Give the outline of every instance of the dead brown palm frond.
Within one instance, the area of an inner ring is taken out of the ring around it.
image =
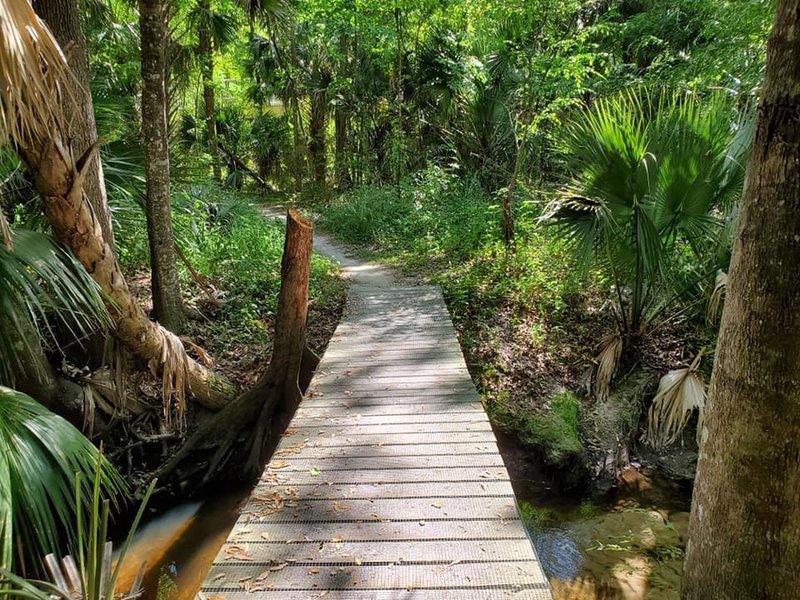
[[[186,391],[189,367],[189,358],[179,337],[160,326],[160,331],[163,337],[162,353],[160,359],[160,366],[154,358],[150,361],[149,366],[153,376],[157,376],[158,366],[162,367],[162,395],[164,418],[166,426],[172,426],[173,420],[173,411],[177,419],[176,429],[183,431],[185,425]]]
[[[52,139],[52,128],[63,123],[63,107],[72,94],[70,85],[73,75],[59,46],[46,26],[37,16],[28,0],[0,0],[0,145],[12,140],[19,141],[26,140],[42,143]]]
[[[596,398],[601,401],[605,401],[608,397],[610,389],[611,382],[618,368],[623,346],[623,341],[621,335],[617,332],[608,334],[604,337],[601,343],[600,351],[596,359],[598,365],[595,380],[594,390]]]
[[[698,370],[701,355],[699,353],[689,367],[670,371],[661,379],[658,390],[648,413],[648,427],[643,439],[655,448],[662,448],[673,443],[678,439],[694,410],[697,409],[699,414],[698,418],[697,433],[698,443],[702,428],[706,395],[706,386],[702,375]]]
[[[707,311],[707,321],[712,324],[717,321],[722,300],[727,287],[728,277],[727,273],[720,271],[716,275],[715,285],[709,299]]]

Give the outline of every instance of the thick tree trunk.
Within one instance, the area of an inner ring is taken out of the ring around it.
[[[33,176],[37,189],[44,199],[46,214],[58,241],[70,248],[78,259],[107,295],[107,304],[114,323],[114,336],[134,355],[158,368],[175,361],[185,364],[185,376],[182,390],[192,394],[200,403],[214,410],[224,407],[235,394],[234,386],[224,378],[218,376],[187,356],[180,342],[166,330],[148,319],[141,307],[132,296],[110,244],[104,239],[100,222],[84,195],[82,185],[86,172],[83,158],[75,164],[63,149],[69,147],[69,141],[57,139],[58,128],[53,126],[54,138],[47,146],[38,146],[22,141],[18,142],[20,153]]]
[[[85,41],[80,25],[77,0],[34,0],[33,5],[37,14],[45,21],[64,52],[75,78],[74,82],[65,82],[65,85],[73,85],[75,89],[74,97],[81,100],[77,106],[65,107],[67,122],[71,123],[68,133],[73,145],[72,150],[80,157],[98,139],[90,89],[90,80]],[[115,245],[101,163],[98,155],[94,155],[91,160],[84,184],[84,190],[101,226],[104,237],[113,249]]]
[[[208,147],[212,162],[214,177],[217,181],[221,181],[222,175],[220,158],[217,137],[217,126],[215,108],[215,98],[213,78],[214,65],[213,48],[211,36],[207,28],[201,27],[198,33],[198,48],[201,64],[206,130],[207,128]],[[210,11],[210,4],[209,0],[202,0],[200,9]]]
[[[315,183],[325,183],[326,169],[326,125],[327,113],[326,90],[313,90],[310,100],[309,141],[308,147],[309,157]]]
[[[711,383],[693,500],[682,592],[684,600],[749,598],[775,600],[797,598],[800,583],[800,433],[800,191],[800,0],[780,0],[769,44],[767,68],[759,106],[756,134],[747,169],[738,236],[735,240],[716,359]]]
[[[170,195],[170,168],[167,121],[166,64],[166,50],[169,39],[167,4],[161,0],[139,0],[141,47],[141,65],[143,85],[142,96],[142,136],[145,166],[147,195],[146,212],[150,253],[153,307],[156,319],[165,327],[174,333],[180,333],[184,324],[184,309],[177,267]]]

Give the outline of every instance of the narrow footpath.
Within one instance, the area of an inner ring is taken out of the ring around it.
[[[388,270],[352,258],[323,235],[315,234],[315,250],[338,259],[350,283],[346,313],[331,341],[302,404],[213,565],[202,590],[202,596],[242,600],[257,596],[285,600],[304,598],[482,600],[500,598],[551,600],[550,588],[519,516],[510,482],[487,417],[466,368],[440,289],[397,281]]]

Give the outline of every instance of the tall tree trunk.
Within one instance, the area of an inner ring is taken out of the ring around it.
[[[308,149],[309,157],[313,172],[314,181],[321,184],[325,182],[326,170],[326,126],[327,114],[326,89],[316,89],[311,92],[310,102],[309,139]]]
[[[350,114],[341,97],[335,108],[334,122],[335,126],[335,167],[337,184],[339,188],[349,188],[352,184],[348,161],[348,134],[350,127]],[[349,67],[348,62],[348,38],[341,32],[339,38],[340,67],[343,75]]]
[[[72,110],[66,117],[71,126],[68,132],[73,144],[73,151],[80,157],[97,139],[97,133],[90,88],[90,80],[85,40],[80,25],[77,0],[34,0],[33,5],[36,12],[47,24],[59,44],[64,51],[69,65],[75,77],[74,81],[64,83],[75,87],[74,97],[80,99],[88,96],[89,102],[80,102],[73,106],[64,108]],[[84,184],[84,190],[101,226],[103,234],[111,247],[115,247],[111,218],[99,155],[94,155],[91,160]]]
[[[213,78],[214,67],[213,46],[210,31],[204,26],[198,31],[198,50],[200,55],[203,89],[203,94],[209,153],[211,154],[214,177],[218,182],[222,179],[221,165],[217,137],[217,126],[215,108],[215,96]],[[210,0],[201,0],[200,9],[210,11]]]
[[[800,126],[800,0],[780,0],[768,48],[768,62],[760,101],[755,138],[747,169],[738,234],[734,244],[726,298],[704,426],[692,508],[682,592],[683,600],[757,598],[775,600],[796,598],[800,587],[800,366]]]
[[[146,212],[150,253],[153,304],[155,316],[161,324],[174,333],[180,333],[184,323],[184,309],[177,266],[172,218],[170,190],[170,166],[168,140],[166,78],[166,51],[169,40],[167,4],[162,0],[139,0],[141,48],[141,65],[143,85],[142,96],[142,131],[147,193]]]
[[[349,120],[349,114],[344,106],[338,105],[335,110],[335,165],[337,184],[340,188],[347,188],[352,185],[352,181],[347,161]]]

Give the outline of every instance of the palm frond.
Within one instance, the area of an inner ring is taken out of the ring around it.
[[[618,368],[623,348],[623,340],[621,336],[618,332],[613,332],[604,337],[601,343],[601,348],[596,360],[598,364],[595,380],[594,390],[596,398],[600,401],[605,401],[608,397],[612,380]]]
[[[36,349],[28,335],[39,327],[48,332],[52,318],[61,323],[75,340],[79,340],[110,321],[101,296],[100,288],[72,255],[43,234],[24,230],[12,232],[12,250],[0,246],[0,320],[6,329],[0,337],[0,381],[13,382],[15,370],[19,368],[22,360]]]
[[[191,23],[196,29],[207,31],[213,42],[214,49],[218,50],[226,46],[236,40],[239,34],[239,22],[235,13],[215,10],[199,1],[188,17]]]
[[[110,464],[99,456],[97,449],[74,427],[64,419],[52,413],[28,396],[9,388],[0,386],[0,567],[10,569],[19,556],[18,550],[22,549],[25,561],[37,561],[46,554],[60,551],[64,533],[69,544],[75,544],[79,539],[78,515],[92,504],[93,480],[96,472],[100,472],[99,484],[108,498],[115,499],[126,490],[124,482]],[[76,492],[83,508],[76,508],[74,500],[76,496],[73,484],[76,472],[82,474],[84,482]],[[98,469],[98,459],[103,466]]]
[[[72,73],[60,48],[47,27],[35,13],[28,0],[0,0],[0,146],[11,140],[28,140],[45,143],[51,139],[54,125],[63,122],[61,118],[64,105],[75,99],[71,97],[73,86],[65,84],[73,79]]]
[[[698,442],[702,428],[706,394],[706,388],[702,375],[698,370],[701,355],[697,355],[690,367],[670,371],[661,378],[658,390],[648,413],[648,427],[643,439],[654,448],[662,448],[675,442],[682,432],[690,417],[695,410],[699,412],[697,431]]]

